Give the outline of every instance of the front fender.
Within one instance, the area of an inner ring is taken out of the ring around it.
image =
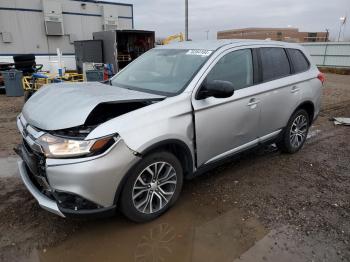
[[[136,152],[140,153],[155,144],[167,140],[178,140],[183,142],[191,151],[192,156],[194,156],[194,132],[192,110],[190,97],[190,93],[183,93],[177,96],[168,98],[164,100],[131,112],[108,121],[98,126],[87,136],[87,140],[101,137],[117,133],[120,135],[130,149]]]

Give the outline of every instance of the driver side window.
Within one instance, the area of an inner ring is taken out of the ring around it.
[[[231,52],[222,57],[215,65],[207,76],[205,81],[210,82],[217,80],[228,81],[232,83],[235,90],[237,90],[253,85],[253,68],[252,53],[251,49],[244,49]]]

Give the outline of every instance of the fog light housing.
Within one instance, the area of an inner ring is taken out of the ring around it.
[[[88,210],[100,208],[100,206],[80,196],[70,193],[55,191],[55,196],[57,200],[60,207],[62,208],[76,211],[81,210]]]

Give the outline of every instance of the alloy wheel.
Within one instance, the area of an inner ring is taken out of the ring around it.
[[[298,115],[293,122],[291,126],[290,133],[290,141],[291,145],[295,148],[299,148],[302,144],[306,138],[308,128],[308,124],[307,119],[304,115]]]
[[[177,175],[174,167],[170,164],[166,162],[156,162],[147,166],[138,176],[134,184],[132,193],[132,197],[134,206],[139,212],[147,214],[151,214],[156,212],[164,208],[170,201],[175,192],[177,183]]]

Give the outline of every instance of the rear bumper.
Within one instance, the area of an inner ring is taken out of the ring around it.
[[[41,207],[46,210],[62,217],[66,217],[65,216],[59,209],[57,203],[40,192],[36,187],[31,181],[30,179],[23,160],[19,160],[18,162],[19,172],[23,182],[28,190],[38,202]]]

